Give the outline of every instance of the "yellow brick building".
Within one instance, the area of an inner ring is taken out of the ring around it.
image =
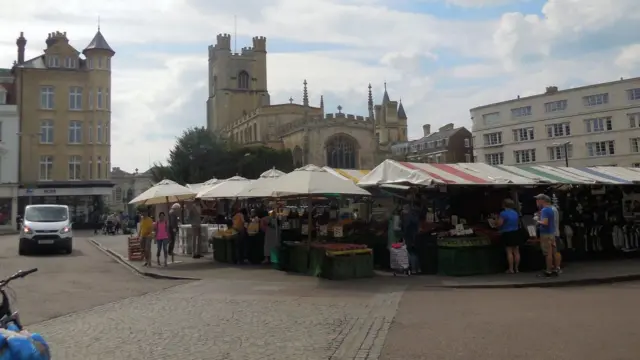
[[[20,130],[18,134],[20,142],[20,211],[29,203],[55,203],[71,205],[75,222],[89,221],[89,213],[100,203],[102,196],[111,194],[113,185],[110,180],[111,114],[111,60],[115,53],[98,29],[92,41],[80,52],[70,44],[66,32],[55,32],[47,34],[45,53],[28,60],[24,59],[26,40],[22,34],[17,40],[18,58],[14,67],[18,108],[20,120]]]

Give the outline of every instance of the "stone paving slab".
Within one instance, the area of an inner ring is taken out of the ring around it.
[[[53,349],[53,357],[66,360],[95,359],[172,359],[195,360],[223,359],[324,360],[378,360],[383,344],[403,293],[403,287],[389,287],[378,293],[325,289],[281,283],[266,287],[260,282],[242,282],[222,280],[208,280],[175,287],[161,292],[132,298],[31,326],[32,330],[45,334]]]

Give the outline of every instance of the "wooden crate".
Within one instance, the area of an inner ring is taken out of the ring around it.
[[[143,255],[143,249],[142,249],[139,237],[129,237],[127,241],[129,243],[127,244],[128,250],[128,257],[129,261],[142,261],[144,256]]]

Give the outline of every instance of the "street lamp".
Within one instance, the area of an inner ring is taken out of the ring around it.
[[[570,141],[565,141],[567,142],[559,143],[553,143],[554,146],[563,146],[565,162],[565,166],[568,167],[569,167],[568,154],[568,146],[572,144],[571,143]]]

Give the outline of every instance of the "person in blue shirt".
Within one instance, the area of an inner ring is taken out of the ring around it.
[[[544,194],[540,194],[535,197],[537,206],[540,210],[539,214],[534,217],[539,227],[539,236],[541,249],[545,258],[546,270],[540,275],[543,277],[557,276],[558,274],[554,269],[554,262],[556,250],[556,227],[555,223],[556,219],[551,203],[550,197]]]
[[[504,210],[500,213],[497,222],[498,229],[501,235],[501,243],[505,246],[508,263],[508,267],[507,274],[519,273],[520,255],[519,247],[527,240],[520,235],[519,226],[519,215],[515,208],[514,200],[508,199],[503,200],[503,206]]]
[[[49,360],[51,359],[49,346],[43,338],[38,333],[30,333],[26,331],[20,331],[15,325],[10,324],[7,329],[0,328],[0,360]]]

